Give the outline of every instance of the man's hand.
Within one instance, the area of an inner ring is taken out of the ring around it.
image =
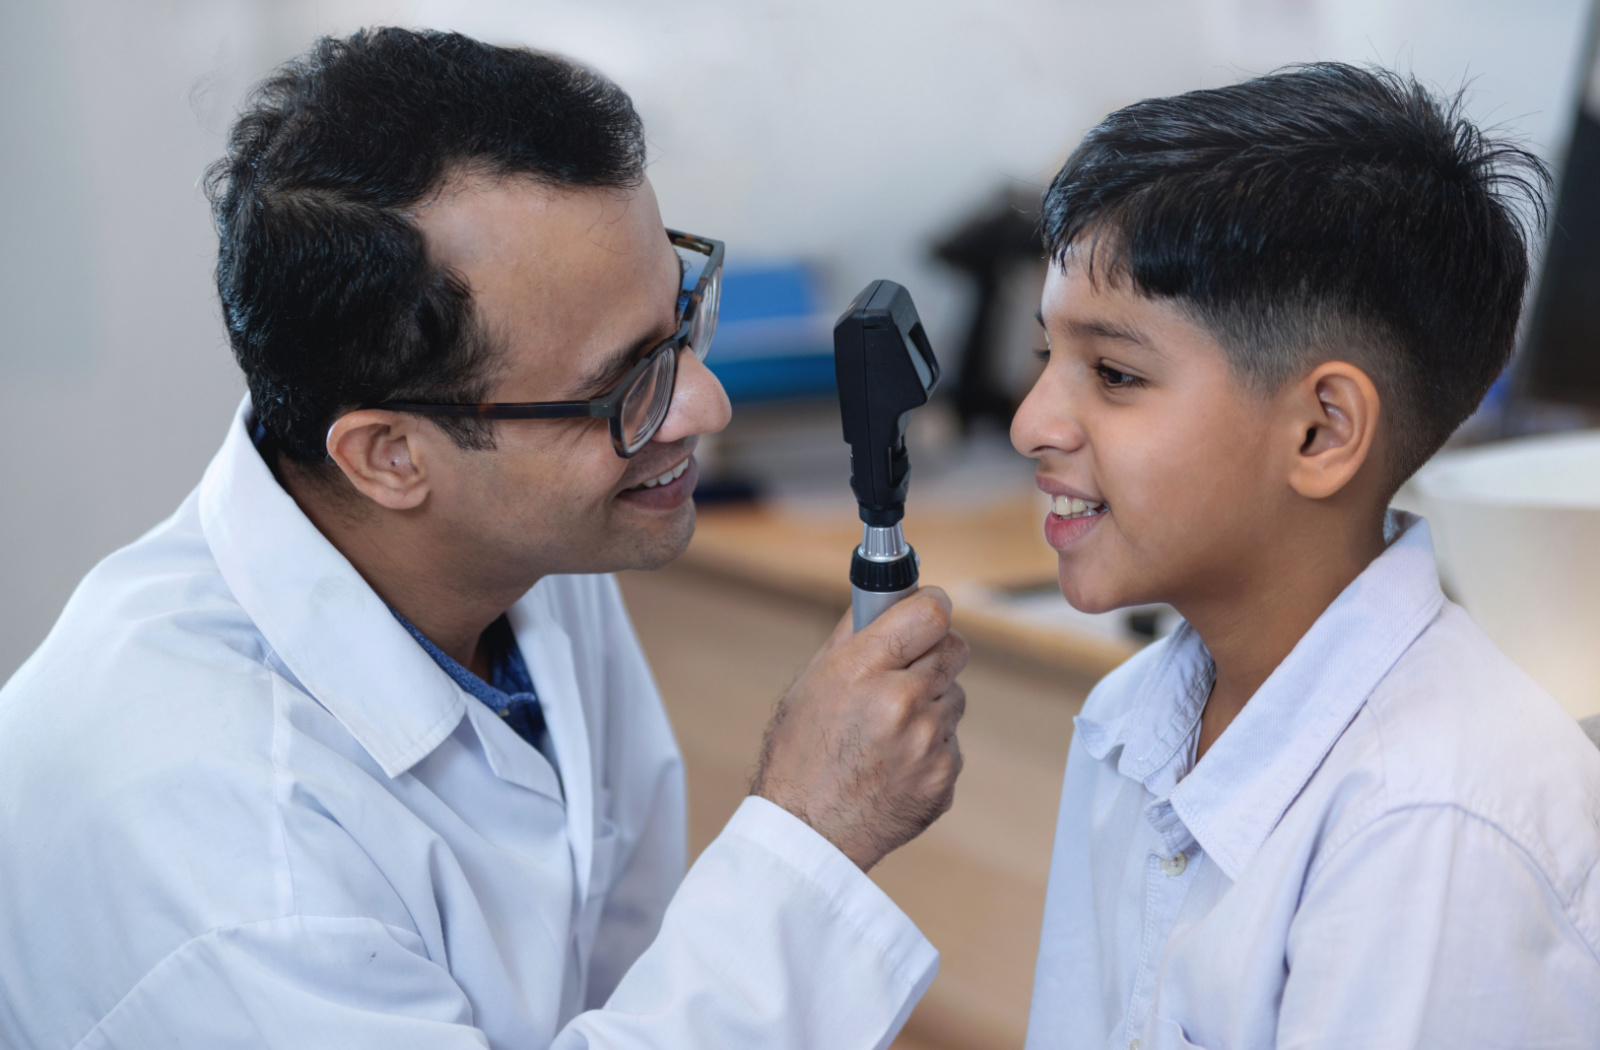
[[[951,603],[942,588],[927,587],[896,603],[860,632],[853,634],[848,612],[781,701],[766,733],[760,765],[750,790],[798,816],[834,844],[864,871],[916,836],[950,808],[962,763],[956,730],[965,708],[965,692],[955,679],[969,659],[968,643],[950,629]]]

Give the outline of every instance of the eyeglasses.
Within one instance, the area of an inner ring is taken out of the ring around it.
[[[704,361],[717,325],[724,243],[667,229],[669,239],[683,264],[683,279],[678,302],[679,330],[645,354],[612,391],[593,400],[509,403],[427,403],[395,400],[365,406],[430,416],[483,419],[607,418],[613,447],[621,458],[630,458],[649,443],[667,417],[674,391],[679,350],[687,348]]]

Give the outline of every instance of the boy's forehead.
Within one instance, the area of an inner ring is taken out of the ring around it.
[[[1079,340],[1109,340],[1160,355],[1169,355],[1184,348],[1201,346],[1221,352],[1213,337],[1175,301],[1143,294],[1125,275],[1104,267],[1095,267],[1092,272],[1084,256],[1069,252],[1062,260],[1052,262],[1047,275],[1038,319],[1051,337]]]

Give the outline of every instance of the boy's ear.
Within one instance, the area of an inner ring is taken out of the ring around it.
[[[426,458],[418,438],[416,417],[382,410],[364,409],[347,413],[336,420],[327,434],[326,451],[353,486],[373,502],[392,510],[406,510],[422,505],[430,488]]]
[[[1380,415],[1380,402],[1375,385],[1363,370],[1346,361],[1323,362],[1291,387],[1287,405],[1294,440],[1298,442],[1287,481],[1297,494],[1312,499],[1327,499],[1345,488],[1374,454]]]

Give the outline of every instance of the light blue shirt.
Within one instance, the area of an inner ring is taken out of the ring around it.
[[[1497,650],[1470,618],[1441,594],[1426,522],[1397,514],[1390,525],[1402,534],[1330,606],[1197,765],[1193,759],[1200,716],[1215,670],[1203,643],[1187,624],[1107,677],[1088,698],[1071,745],[1051,869],[1027,1046],[1043,1048],[1290,1047],[1600,1047],[1600,753],[1559,706]]]

